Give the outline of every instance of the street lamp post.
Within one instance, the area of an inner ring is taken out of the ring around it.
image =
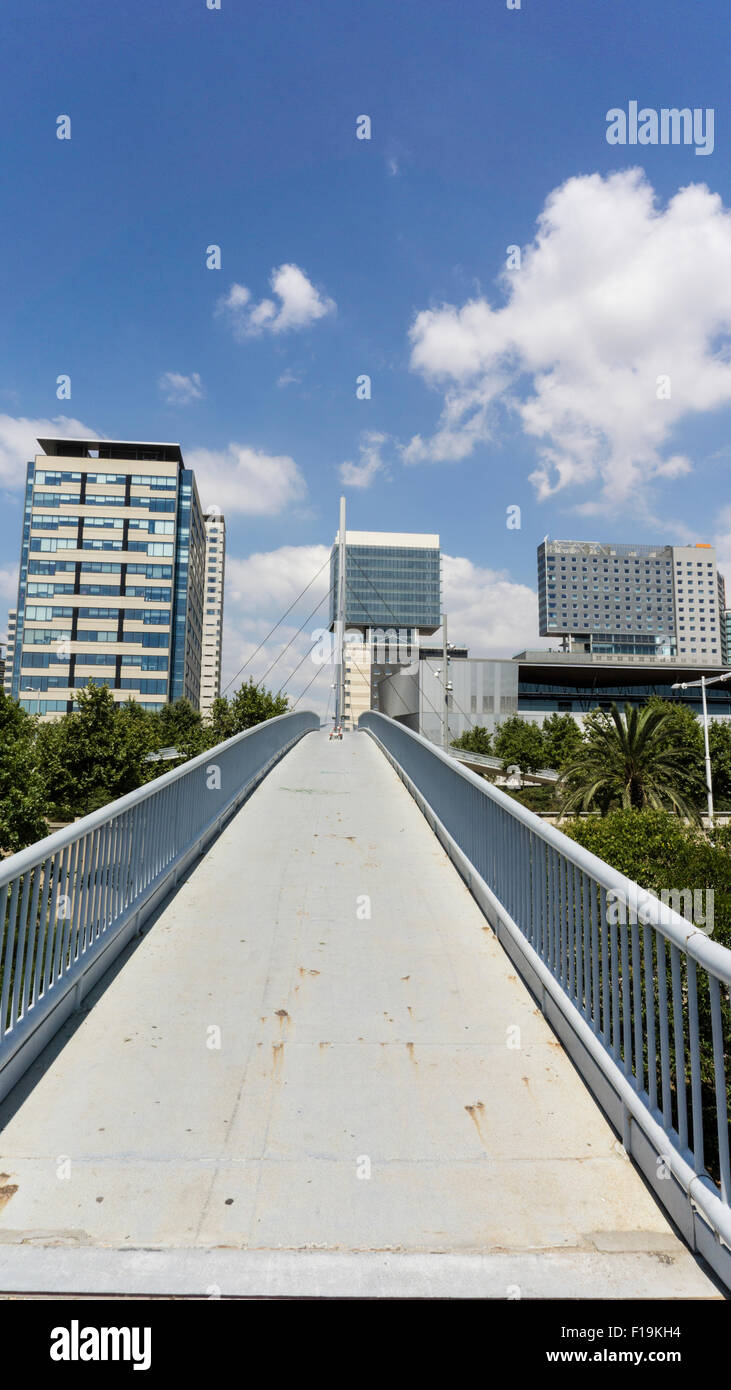
[[[714,822],[714,811],[708,725],[706,686],[731,679],[731,670],[718,676],[707,678],[703,675],[698,681],[674,683],[671,688],[685,690],[689,688],[700,687],[702,696],[705,766],[709,828],[713,830]]]

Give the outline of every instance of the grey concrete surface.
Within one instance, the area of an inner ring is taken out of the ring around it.
[[[435,837],[385,758],[364,733],[333,742],[314,733],[298,744],[250,798],[145,934],[0,1107],[0,1288],[124,1292],[255,1294],[281,1292],[460,1294],[470,1289],[499,1298],[515,1287],[525,1296],[718,1297],[718,1290],[673,1231],[548,1027]]]

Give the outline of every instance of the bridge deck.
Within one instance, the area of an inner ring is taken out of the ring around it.
[[[473,900],[393,770],[365,733],[333,742],[311,733],[281,762],[242,808],[153,924],[0,1108],[0,1287],[153,1292],[411,1293],[504,1295],[513,1285],[525,1296],[714,1297],[717,1291],[675,1235],[493,937]],[[508,1047],[509,1030],[519,1028],[521,1047]]]

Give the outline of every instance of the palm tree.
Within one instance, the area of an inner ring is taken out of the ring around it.
[[[563,813],[587,809],[597,800],[605,806],[618,803],[624,809],[672,809],[680,815],[698,822],[698,811],[682,790],[684,770],[682,750],[668,738],[667,723],[671,716],[670,709],[650,705],[640,709],[626,704],[622,715],[613,703],[607,715],[597,717],[592,721],[587,742],[563,772],[560,785],[566,793],[561,809]]]

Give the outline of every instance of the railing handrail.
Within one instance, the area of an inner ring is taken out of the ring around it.
[[[306,734],[320,726],[319,716],[311,711],[293,711],[258,724],[206,750],[171,771],[44,838],[3,862],[0,871],[0,1099],[5,1096],[54,1034],[146,921],[269,770]]]
[[[496,770],[505,770],[511,764],[501,757],[476,753],[466,749],[454,747],[452,744],[448,750],[449,755],[459,761],[472,762]],[[559,775],[554,768],[539,768],[534,770],[523,772],[522,776],[547,778],[558,781]]]
[[[670,906],[663,903],[649,890],[642,887],[554,826],[548,824],[526,807],[446,753],[435,744],[398,721],[376,711],[367,711],[359,718],[359,727],[367,730],[371,723],[377,730],[379,721],[393,725],[444,763],[454,772],[497,803],[517,821],[558,851],[578,868],[589,874],[609,892],[621,894],[629,911],[637,914],[640,920],[660,931],[666,938],[726,983],[731,985],[731,950],[720,943],[712,940]]]
[[[120,814],[139,804],[165,787],[214,759],[213,755],[238,743],[255,733],[261,727],[261,723],[228,738],[165,773],[59,829],[10,856],[0,861],[0,888],[17,876],[55,852],[66,847],[90,831],[103,825]],[[296,712],[292,711],[262,722],[270,726],[296,716]]]
[[[731,1025],[731,951],[701,932],[664,901],[639,886],[399,721],[369,710],[359,721],[401,776],[485,914],[503,948],[523,976],[558,1037],[651,1185],[662,1177],[655,1194],[696,1250],[704,1256],[731,1290],[731,1159],[729,1136],[728,1030]]]

